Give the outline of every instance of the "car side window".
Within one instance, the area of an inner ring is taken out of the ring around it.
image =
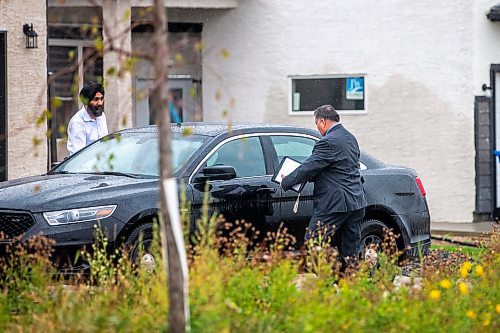
[[[228,142],[223,145],[208,158],[206,162],[206,166],[221,165],[233,166],[235,169],[237,177],[244,177],[261,176],[266,174],[264,156],[260,141],[258,137],[250,137],[233,140]]]
[[[286,156],[290,157],[300,162],[304,162],[311,154],[316,141],[310,138],[295,136],[288,136],[285,135],[281,136],[271,136],[272,142],[277,154],[279,163]]]

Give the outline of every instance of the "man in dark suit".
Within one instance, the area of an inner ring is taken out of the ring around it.
[[[333,235],[332,244],[337,246],[344,266],[359,255],[361,236],[361,224],[364,214],[366,202],[359,169],[360,164],[359,160],[360,152],[356,138],[339,123],[340,117],[334,108],[330,105],[324,105],[314,110],[315,123],[323,138],[316,142],[311,155],[293,172],[282,179],[281,185],[284,190],[289,190],[292,186],[310,181],[314,181],[313,204],[313,214],[305,238],[306,242],[310,239],[321,235],[326,238]]]

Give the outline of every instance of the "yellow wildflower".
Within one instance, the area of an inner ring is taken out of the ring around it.
[[[467,317],[472,319],[476,318],[476,313],[472,310],[468,310],[466,313]]]
[[[496,304],[496,305],[495,309],[498,314],[500,314],[500,304]]]
[[[484,276],[484,270],[482,266],[481,265],[477,265],[475,268],[475,272],[477,276]]]
[[[464,278],[466,278],[468,275],[472,267],[471,263],[468,261],[467,261],[463,263],[460,268],[460,275]]]
[[[444,279],[440,281],[440,286],[445,289],[449,289],[451,287],[451,283],[450,280],[446,279]]]
[[[464,269],[470,270],[472,268],[472,264],[468,261],[465,261],[462,265],[463,268],[464,266]]]
[[[489,313],[485,313],[482,317],[483,318],[482,325],[485,326],[489,326],[491,322],[491,315]]]
[[[467,284],[463,282],[460,282],[458,286],[460,294],[465,295],[467,295],[469,291],[468,288]]]
[[[429,298],[432,299],[436,300],[440,298],[441,294],[442,293],[438,290],[432,290],[429,294]]]

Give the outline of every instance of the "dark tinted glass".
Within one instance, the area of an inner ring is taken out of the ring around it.
[[[322,105],[329,104],[338,110],[365,110],[364,81],[364,77],[350,77],[348,78],[318,78],[296,79],[292,79],[292,111],[313,111],[318,107]]]
[[[261,176],[266,174],[263,151],[258,137],[252,137],[248,138],[244,138],[231,141],[221,146],[207,161],[206,166],[221,165],[233,166],[235,168],[237,177],[244,177]]]
[[[277,154],[279,163],[286,156],[294,159],[300,162],[304,162],[311,154],[315,143],[314,139],[295,136],[271,136],[272,142]]]

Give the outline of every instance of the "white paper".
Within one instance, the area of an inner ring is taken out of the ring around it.
[[[296,161],[289,158],[285,157],[283,163],[274,180],[281,184],[281,182],[284,176],[286,176],[290,174],[301,165],[300,163]],[[292,187],[295,191],[299,192],[301,186],[300,182],[299,184],[297,184]]]

